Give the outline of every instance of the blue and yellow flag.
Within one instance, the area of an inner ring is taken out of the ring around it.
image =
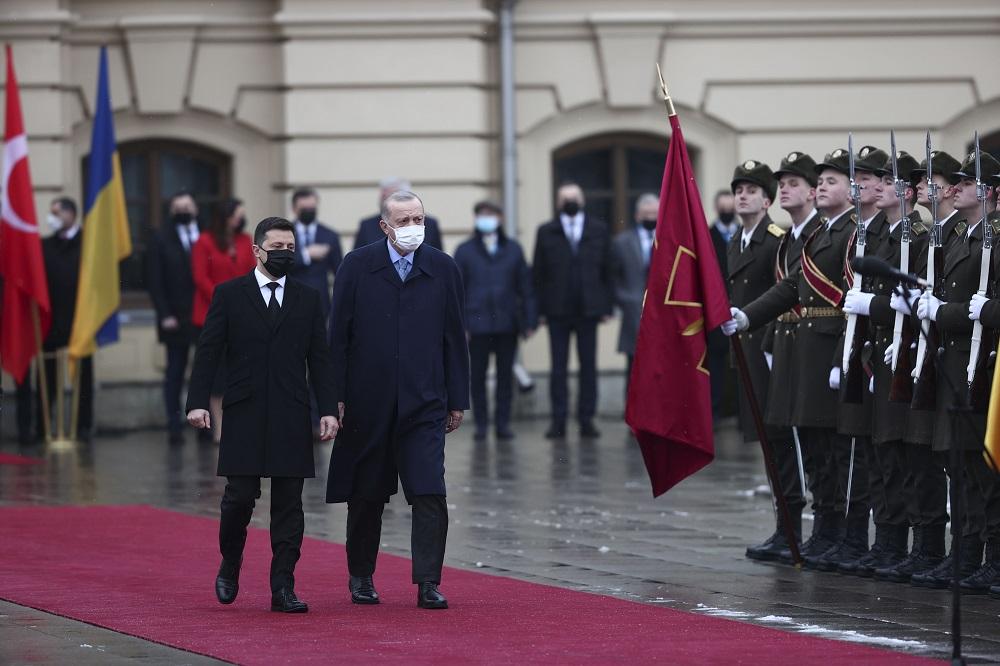
[[[120,304],[119,262],[131,255],[132,249],[119,157],[117,152],[109,90],[106,46],[100,52],[96,106],[88,166],[88,179],[85,192],[81,263],[74,321],[68,350],[72,357],[81,358],[94,354],[97,344],[103,345],[118,341],[118,311]]]

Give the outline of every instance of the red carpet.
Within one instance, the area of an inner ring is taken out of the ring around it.
[[[32,465],[44,463],[44,460],[37,458],[19,455],[0,452],[0,465]]]
[[[448,569],[442,587],[453,608],[445,611],[417,610],[408,559],[382,555],[375,581],[383,598],[382,606],[356,606],[349,603],[343,545],[307,538],[297,573],[297,593],[311,605],[309,614],[288,616],[268,612],[267,574],[269,550],[266,531],[252,530],[248,544],[240,594],[234,606],[223,606],[214,601],[213,582],[218,562],[216,521],[148,507],[117,507],[14,507],[0,509],[0,598],[164,644],[234,662],[249,664],[357,662],[363,659],[416,663],[636,663],[857,664],[925,662],[909,655],[779,631],[763,627],[469,571]]]

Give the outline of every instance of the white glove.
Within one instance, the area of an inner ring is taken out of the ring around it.
[[[870,312],[870,304],[875,295],[852,289],[847,292],[843,307],[843,311],[848,314],[852,314],[862,316],[869,316]]]
[[[922,293],[922,290],[916,289],[911,289],[906,291],[905,296],[895,292],[891,295],[890,302],[891,308],[895,311],[908,316],[912,315],[912,310],[911,305],[918,300]]]
[[[919,319],[928,319],[932,321],[936,321],[938,310],[943,301],[933,296],[930,292],[924,292],[921,296],[918,302],[917,312]]]
[[[838,390],[840,386],[840,368],[836,367],[833,367],[830,372],[829,377],[829,385],[830,389],[834,390]]]
[[[873,376],[871,377],[870,378],[869,385],[868,389],[870,394],[874,394],[874,376]]]
[[[765,351],[764,354],[767,365],[769,370],[771,370],[773,365],[773,354]]]
[[[989,299],[977,293],[971,297],[969,309],[969,319],[977,322],[980,318],[982,309],[984,305]]]
[[[884,365],[891,367],[893,354],[893,346],[889,345],[886,349],[884,355]]]
[[[739,309],[735,307],[731,307],[731,314],[733,319],[724,322],[721,326],[724,335],[730,336],[739,331],[743,331],[749,329],[749,321],[747,316]]]

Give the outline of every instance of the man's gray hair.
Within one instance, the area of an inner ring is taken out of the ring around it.
[[[641,207],[649,203],[659,203],[659,197],[655,194],[647,192],[640,195],[637,200],[635,206],[635,213],[637,214]]]
[[[389,204],[393,202],[400,202],[417,200],[423,208],[422,200],[414,193],[408,190],[398,190],[385,198],[381,204],[381,219],[389,221]]]
[[[379,182],[379,186],[380,190],[392,189],[397,191],[402,190],[411,190],[412,188],[410,181],[400,177],[393,176],[382,178]]]

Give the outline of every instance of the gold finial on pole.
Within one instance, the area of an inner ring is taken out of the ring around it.
[[[677,115],[675,109],[663,78],[659,63],[657,61],[656,67],[660,83],[660,86],[664,101],[668,112],[668,116],[672,117]]]

